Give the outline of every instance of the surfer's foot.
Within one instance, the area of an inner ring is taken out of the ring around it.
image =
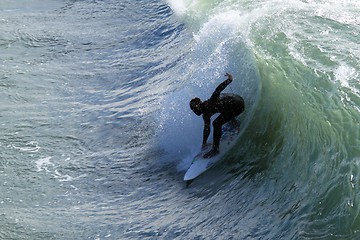
[[[219,152],[219,150],[218,149],[214,149],[213,147],[213,149],[208,152],[209,153],[204,154],[203,158],[210,158],[218,154]]]

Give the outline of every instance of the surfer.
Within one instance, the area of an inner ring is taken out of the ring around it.
[[[207,140],[209,136],[210,132],[211,116],[217,113],[221,114],[212,122],[214,130],[213,135],[213,144],[212,149],[203,156],[205,158],[209,158],[214,156],[219,153],[219,146],[221,135],[222,125],[231,120],[238,122],[234,118],[242,113],[245,109],[244,102],[243,98],[239,95],[226,93],[221,94],[222,91],[232,82],[233,78],[231,74],[227,73],[226,74],[227,79],[220,84],[215,90],[209,99],[205,101],[201,101],[201,99],[196,97],[190,101],[190,107],[193,112],[198,116],[202,115],[204,122],[203,136],[202,149],[206,147]]]

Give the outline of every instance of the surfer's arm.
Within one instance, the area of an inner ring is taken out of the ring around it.
[[[219,98],[221,92],[231,83],[233,79],[231,74],[226,73],[225,77],[226,75],[228,78],[219,85],[215,90],[210,98],[210,100],[214,100]]]
[[[206,145],[208,137],[209,137],[210,131],[210,117],[208,116],[203,116],[204,124],[203,134],[203,138],[202,147],[204,147]]]

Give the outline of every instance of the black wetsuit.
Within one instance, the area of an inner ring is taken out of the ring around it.
[[[205,145],[207,141],[208,137],[210,133],[210,121],[211,116],[217,113],[221,113],[213,122],[214,131],[213,136],[213,150],[219,151],[219,145],[221,137],[221,131],[222,125],[231,120],[243,112],[245,108],[243,99],[240,95],[225,93],[227,94],[220,94],[232,81],[231,79],[227,79],[218,86],[210,98],[202,103],[201,108],[203,116],[204,123],[203,140],[203,145]]]

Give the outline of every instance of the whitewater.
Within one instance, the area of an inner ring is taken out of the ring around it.
[[[356,0],[292,0],[288,1],[268,0],[197,0],[105,1],[41,0],[17,1],[3,0],[0,7],[0,239],[360,239],[360,3]],[[188,188],[182,179],[192,157],[201,147],[203,121],[189,110],[189,102],[193,97],[208,98],[219,83],[224,80],[226,71],[232,73],[234,80],[224,91],[241,95],[246,102],[246,110],[240,117],[241,131],[238,141],[219,163],[198,178]]]

